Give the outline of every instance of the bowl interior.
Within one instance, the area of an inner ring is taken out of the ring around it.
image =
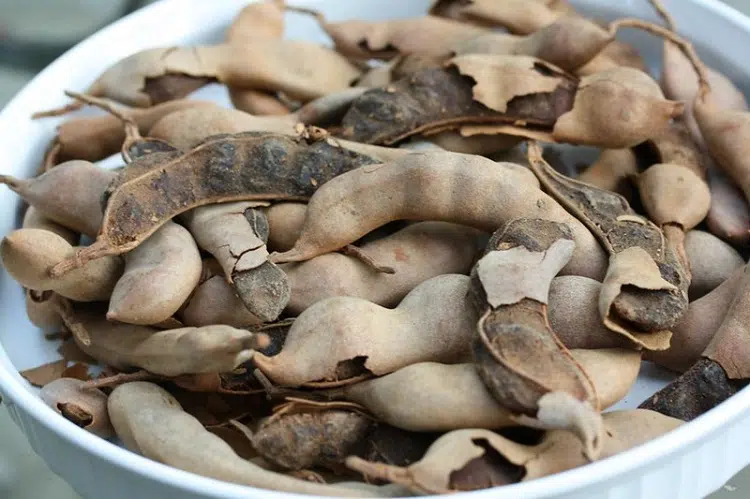
[[[165,45],[219,42],[225,28],[239,9],[248,2],[241,0],[225,0],[213,2],[167,0],[135,14],[85,41],[45,70],[5,108],[0,116],[0,173],[24,177],[32,175],[40,163],[45,150],[54,135],[58,119],[31,121],[28,116],[34,111],[58,106],[65,102],[62,89],[82,90],[109,64],[139,49]],[[58,359],[57,342],[48,341],[26,318],[23,291],[3,270],[0,275],[0,391],[6,396],[16,397],[22,391],[36,392],[15,372]],[[704,5],[710,0],[689,2],[674,0],[666,3],[674,14],[681,32],[691,34],[701,55],[707,63],[731,77],[744,92],[750,91],[750,52],[743,49],[750,40],[750,34],[742,20],[731,21],[715,14],[708,14]],[[333,20],[352,18],[383,19],[412,17],[423,14],[430,2],[426,0],[349,0],[311,0],[292,3],[303,5],[313,5]],[[657,21],[646,0],[615,2],[588,0],[572,1],[583,12],[606,20],[625,15]],[[631,391],[615,408],[632,408],[672,379],[672,374],[645,362],[639,379]],[[659,73],[661,40],[628,29],[620,37],[636,46],[645,58],[655,77]],[[328,43],[328,39],[313,20],[300,14],[289,13],[286,37]],[[0,236],[18,226],[23,207],[18,197],[7,189],[0,187]],[[229,106],[226,90],[216,84],[198,91],[196,97],[212,99]],[[41,402],[25,398],[23,405],[46,418],[54,415]],[[591,159],[591,150],[581,149],[571,153],[579,159]],[[119,158],[112,157],[102,163],[111,166],[120,164]],[[84,432],[65,425],[64,431]],[[722,39],[712,35],[722,32]]]

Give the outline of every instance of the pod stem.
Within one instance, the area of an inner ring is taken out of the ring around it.
[[[624,18],[613,21],[609,26],[609,31],[613,36],[620,27],[629,27],[638,29],[659,36],[668,41],[678,46],[688,59],[697,74],[699,82],[699,87],[698,98],[703,99],[711,90],[710,84],[707,77],[707,69],[697,54],[691,42],[667,28],[644,20],[632,18]],[[661,13],[657,7],[657,11]]]
[[[380,264],[371,256],[367,254],[364,250],[352,244],[348,244],[339,250],[342,254],[353,257],[359,260],[372,270],[380,273],[395,274],[395,269],[392,267]]]
[[[31,115],[31,119],[37,119],[49,117],[55,117],[64,115],[81,109],[84,105],[83,103],[74,101],[64,106],[57,108],[49,110],[44,111],[36,112]]]
[[[91,390],[95,389],[115,387],[126,383],[138,381],[150,381],[156,379],[161,379],[162,377],[144,370],[140,370],[132,373],[119,373],[114,375],[87,381],[79,387],[84,390]]]
[[[7,185],[11,190],[17,191],[21,188],[21,184],[23,180],[10,175],[0,175],[0,183]]]
[[[407,468],[377,462],[371,462],[356,456],[350,456],[345,459],[345,464],[349,469],[359,472],[367,477],[385,480],[390,482],[407,486],[414,486],[414,480]]]
[[[44,173],[50,170],[58,164],[58,160],[60,151],[61,151],[62,147],[59,141],[59,137],[56,137],[50,145],[50,146],[45,153],[42,164],[40,173]]]
[[[285,10],[289,12],[294,12],[311,16],[325,29],[324,27],[327,23],[325,16],[320,12],[314,9],[303,7],[289,5],[285,5]]]
[[[50,269],[49,275],[54,278],[58,278],[66,274],[71,271],[81,267],[90,261],[107,256],[116,255],[121,253],[120,249],[110,246],[109,242],[103,239],[98,239],[92,245],[76,250],[75,254],[68,258],[60,262]]]
[[[670,31],[675,31],[676,27],[676,24],[673,17],[667,10],[662,3],[661,0],[647,0],[652,6],[659,16],[663,19],[666,26]]]

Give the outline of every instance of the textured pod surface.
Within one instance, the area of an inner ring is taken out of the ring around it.
[[[83,381],[71,378],[61,378],[44,386],[40,392],[41,399],[49,406],[68,420],[87,431],[103,438],[111,438],[114,434],[114,430],[111,425],[107,409],[107,396],[99,389],[81,389]]]
[[[123,274],[113,289],[107,314],[109,320],[145,325],[156,324],[171,318],[183,304],[198,283],[202,269],[200,253],[190,233],[183,227],[172,222],[168,222],[152,235],[136,249],[124,255],[125,267]]]
[[[362,299],[347,297],[335,297],[321,301],[309,308],[296,319],[280,353],[272,357],[256,354],[253,361],[272,381],[280,385],[297,386],[312,382],[347,383],[364,374],[382,375],[417,362],[432,361],[449,363],[463,361],[469,354],[469,342],[476,319],[467,294],[470,279],[466,276],[449,274],[427,280],[407,295],[396,309],[387,309]]]

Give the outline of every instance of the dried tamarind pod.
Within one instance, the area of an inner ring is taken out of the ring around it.
[[[133,162],[113,181],[106,194],[106,207],[101,229],[94,243],[52,269],[52,275],[62,275],[90,260],[107,255],[122,254],[135,248],[170,219],[193,208],[208,204],[246,200],[303,199],[310,196],[318,186],[344,171],[375,162],[372,158],[351,152],[323,141],[309,143],[278,135],[238,134],[207,141],[186,153],[159,153],[151,154]]]
[[[689,291],[690,300],[695,300],[707,294],[717,287],[732,275],[737,269],[742,267],[745,262],[741,255],[731,246],[710,233],[698,230],[692,230],[685,235],[685,249],[690,266],[692,275]]]
[[[449,274],[429,279],[410,292],[395,309],[387,309],[362,299],[349,297],[334,297],[318,302],[303,312],[295,321],[279,354],[270,358],[257,352],[253,360],[257,367],[276,384],[284,386],[333,386],[351,383],[365,376],[385,374],[417,362],[430,361],[451,363],[459,362],[469,354],[468,342],[476,317],[467,299],[468,276]]]
[[[86,354],[103,363],[120,370],[139,368],[156,375],[177,376],[184,374],[229,372],[252,357],[255,349],[267,343],[267,337],[231,327],[218,325],[199,328],[190,327],[167,330],[159,330],[152,327],[109,322],[97,311],[74,310],[63,312],[63,320],[72,333],[77,345]]]
[[[287,305],[290,295],[290,286],[286,274],[277,266],[267,260],[268,254],[265,243],[268,232],[268,222],[264,213],[254,208],[260,206],[254,202],[238,202],[198,207],[182,215],[183,220],[201,248],[213,255],[222,267],[227,280],[234,288],[245,307],[263,322],[269,322],[275,320]]]
[[[341,398],[361,405],[380,420],[399,428],[412,431],[448,431],[463,428],[479,428],[496,429],[518,425],[513,412],[499,404],[488,391],[473,364],[467,363],[450,365],[431,362],[421,362],[404,367],[390,374],[331,390],[326,395],[332,398]],[[576,350],[570,351],[576,361],[589,373],[603,408],[609,407],[622,399],[636,380],[640,366],[640,353],[621,349],[600,349],[596,350]]]
[[[200,253],[193,238],[185,228],[172,222],[168,222],[132,251],[124,255],[125,267],[122,275],[113,289],[107,314],[107,319],[131,324],[150,325],[160,323],[172,317],[187,299],[198,283],[202,269]]]
[[[436,441],[421,460],[407,467],[392,466],[384,463],[372,463],[353,456],[345,461],[348,467],[369,477],[404,485],[416,494],[438,494],[481,489],[527,481],[588,464],[583,452],[582,445],[571,432],[559,430],[547,433],[540,444],[533,446],[520,444],[487,430],[477,429],[465,429],[447,433]],[[681,421],[648,410],[628,410],[607,413],[603,416],[605,431],[603,438],[602,458],[609,457],[642,444],[674,429],[681,425]]]
[[[713,234],[738,246],[745,246],[750,240],[750,208],[744,194],[727,175],[713,167],[708,170],[709,187],[711,191],[711,207],[706,219],[707,226]]]
[[[59,312],[59,307],[58,303],[60,299],[59,295],[51,291],[39,291],[26,288],[25,295],[26,313],[29,320],[33,325],[41,329],[46,333],[52,333],[60,331],[63,322]]]
[[[267,245],[270,251],[287,251],[293,247],[301,232],[307,210],[307,204],[294,202],[278,202],[265,209],[269,229]]]
[[[738,268],[725,281],[708,293],[689,304],[687,311],[673,329],[674,339],[669,349],[662,351],[645,352],[644,359],[677,372],[685,372],[700,359],[702,353],[708,345],[721,324],[741,284],[744,268]],[[584,308],[580,313],[586,313]]]
[[[325,485],[297,479],[264,469],[238,456],[227,443],[204,428],[198,420],[184,411],[177,400],[167,391],[154,384],[143,382],[132,382],[117,387],[109,397],[108,407],[111,420],[117,434],[128,449],[140,453],[146,457],[182,470],[225,481],[272,490],[330,496],[371,497],[391,497],[399,495],[399,491],[388,487],[379,487],[363,484],[351,485],[347,484]]]
[[[628,198],[632,190],[631,177],[635,177],[639,171],[637,158],[635,152],[629,148],[623,149],[605,149],[601,151],[599,158],[578,176],[578,180],[605,190],[616,192]]]
[[[661,230],[648,220],[636,214],[622,196],[568,178],[554,171],[544,160],[537,143],[529,143],[529,158],[532,168],[547,191],[590,229],[610,255],[610,263],[600,297],[600,313],[606,327],[627,337],[647,349],[662,350],[668,347],[671,334],[667,329],[674,325],[687,308],[687,289],[689,282],[684,269],[671,247],[666,244]]]
[[[80,235],[74,231],[63,226],[51,220],[43,215],[33,206],[29,206],[24,214],[22,224],[22,228],[46,230],[56,234],[68,242],[69,244],[74,245],[79,243]]]
[[[72,378],[62,378],[47,384],[40,390],[40,397],[45,403],[68,420],[89,432],[106,439],[114,436],[114,430],[111,425],[107,409],[107,396],[101,391],[97,389],[82,389],[83,381]]]
[[[71,230],[90,236],[97,236],[102,220],[101,197],[108,185],[116,175],[114,172],[99,167],[87,161],[68,161],[37,177],[29,179],[20,179],[10,176],[0,176],[0,182],[6,185],[20,196],[43,216]]]
[[[223,273],[212,276],[198,285],[179,313],[179,317],[186,326],[198,327],[219,324],[241,328],[256,325],[261,323],[260,319],[248,311],[236,295],[232,286],[227,283]]]
[[[487,158],[451,153],[417,153],[389,163],[369,166],[340,175],[323,186],[310,200],[304,227],[294,247],[287,252],[271,254],[271,260],[277,262],[304,261],[327,252],[338,250],[388,222],[396,220],[429,220],[444,221],[466,225],[491,232],[512,218],[541,218],[568,224],[572,230],[576,241],[576,250],[570,264],[565,269],[566,273],[602,278],[606,264],[603,252],[588,230],[528,180],[528,171],[517,165],[493,162]],[[391,200],[385,205],[383,199]]]
[[[511,33],[524,34],[532,33],[556,20],[563,13],[548,7],[553,2],[537,1],[511,0],[496,1],[492,0],[474,0],[470,2],[465,2],[458,0],[436,0],[430,9],[430,14],[485,26],[501,26],[507,28]]]
[[[49,273],[54,266],[71,257],[79,250],[69,244],[65,239],[50,231],[39,229],[19,229],[7,235],[0,244],[0,258],[6,271],[23,286],[30,289],[53,291],[65,297],[78,301],[97,301],[108,300],[123,270],[122,260],[118,257],[107,257],[89,262],[63,276],[51,277]]]
[[[471,275],[471,294],[480,317],[472,343],[472,350],[477,371],[490,392],[501,405],[511,411],[532,418],[538,427],[550,429],[564,428],[575,432],[584,443],[587,455],[594,460],[599,452],[601,433],[600,405],[594,385],[589,376],[550,329],[547,314],[549,287],[552,280],[571,258],[575,244],[570,231],[566,225],[539,219],[517,219],[509,222],[491,237],[484,255],[476,264]]]

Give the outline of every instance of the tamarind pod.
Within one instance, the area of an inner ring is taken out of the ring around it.
[[[285,202],[278,202],[265,209],[269,229],[267,245],[271,251],[286,251],[292,248],[297,240],[302,229],[307,209],[307,203]]]
[[[345,460],[348,467],[369,477],[407,486],[413,492],[419,494],[438,494],[480,489],[531,480],[588,464],[580,442],[570,432],[558,430],[549,432],[538,445],[530,446],[520,444],[485,429],[463,429],[449,432],[434,442],[422,459],[406,467],[370,462],[354,456]],[[602,458],[609,457],[653,439],[678,427],[681,421],[647,410],[613,411],[603,415],[605,430],[603,437]]]
[[[744,265],[744,258],[731,246],[715,236],[707,232],[696,230],[692,230],[686,234],[685,243],[685,249],[690,265],[692,276],[689,291],[690,300],[695,300],[707,294],[717,287],[732,275],[736,270]]]
[[[286,274],[278,267],[267,260],[268,254],[265,244],[268,232],[268,224],[265,214],[255,208],[258,203],[246,202],[220,204],[195,208],[181,216],[200,247],[213,255],[222,267],[225,275],[246,308],[263,322],[269,322],[275,320],[287,305],[290,295],[290,286]]]
[[[738,268],[727,279],[711,291],[690,303],[687,311],[673,329],[674,339],[669,349],[662,351],[644,353],[644,358],[666,368],[679,372],[685,372],[700,359],[701,354],[706,348],[721,324],[740,286],[744,268]],[[586,313],[584,308],[581,313]]]
[[[480,377],[499,404],[515,413],[530,417],[544,429],[566,428],[579,435],[586,444],[586,451],[593,459],[597,455],[601,430],[600,405],[592,380],[550,329],[546,311],[550,283],[572,256],[574,245],[571,232],[566,225],[544,220],[523,218],[510,221],[492,235],[483,255],[471,271],[471,294],[480,317],[472,345],[474,361]],[[554,420],[547,420],[547,410],[554,410]]]
[[[365,374],[382,375],[417,362],[431,361],[448,363],[459,362],[469,354],[469,338],[477,318],[468,301],[467,292],[469,284],[467,276],[448,274],[427,280],[410,292],[395,309],[387,309],[362,299],[349,297],[334,297],[318,302],[303,312],[295,321],[279,354],[270,358],[257,352],[253,361],[259,369],[274,382],[280,385],[297,386],[320,381],[346,384]]]
[[[198,283],[202,269],[200,253],[193,238],[185,228],[172,222],[168,222],[148,238],[139,247],[124,255],[125,265],[124,271],[113,290],[106,319],[134,324],[147,325],[157,324],[172,317],[187,299]]]
[[[342,398],[362,405],[377,418],[399,428],[412,431],[449,431],[461,428],[480,428],[495,429],[517,425],[512,411],[498,403],[488,391],[472,363],[446,365],[432,362],[422,362],[407,366],[382,377],[363,381],[332,390],[329,396]],[[571,354],[591,378],[603,408],[611,406],[624,397],[637,377],[640,366],[640,353],[621,349],[601,349],[597,350],[572,350]]]
[[[586,64],[576,69],[575,74],[581,77],[613,69],[621,66],[630,67],[644,72],[648,72],[648,68],[637,50],[629,44],[618,40],[614,40],[608,44],[594,57]],[[676,101],[681,101],[683,100],[672,96],[667,97]]]
[[[59,146],[59,150],[56,156],[55,163],[59,163],[71,160],[85,160],[95,162],[106,158],[119,152],[126,137],[124,128],[120,119],[112,115],[108,114],[103,116],[81,117],[73,118],[58,125],[56,142]],[[153,125],[165,116],[181,110],[195,108],[209,109],[215,104],[205,101],[180,99],[159,104],[147,109],[133,108],[127,110],[127,116],[132,119],[142,134],[147,134]]]
[[[629,148],[623,149],[605,149],[601,151],[599,158],[577,177],[578,180],[597,187],[601,189],[616,192],[626,197],[632,189],[629,179],[637,174],[639,170],[636,156],[633,150]]]
[[[302,263],[281,264],[281,268],[288,276],[291,289],[291,297],[286,312],[296,315],[323,299],[335,296],[349,296],[361,298],[386,307],[393,307],[409,292],[423,281],[446,273],[467,274],[479,249],[479,232],[468,227],[439,222],[421,222],[409,226],[387,237],[364,244],[362,250],[381,265],[389,266],[396,270],[394,274],[376,273],[355,258],[339,253],[324,254]]]
[[[449,153],[419,153],[385,164],[368,166],[339,176],[322,187],[310,201],[304,227],[295,247],[286,252],[271,254],[271,260],[277,262],[302,261],[340,248],[355,241],[372,230],[394,220],[437,220],[471,226],[484,231],[493,231],[510,219],[524,217],[545,219],[569,224],[576,240],[576,252],[564,272],[598,278],[603,275],[606,264],[602,250],[589,231],[549,197],[527,181],[528,172],[518,165],[511,167],[481,157]]]
[[[83,381],[72,378],[60,378],[45,385],[40,392],[40,398],[49,406],[68,420],[89,432],[106,439],[114,436],[114,430],[111,425],[107,409],[107,396],[99,389],[81,389]]]
[[[110,181],[115,177],[115,173],[97,166],[87,161],[74,160],[65,163],[39,176],[29,179],[20,179],[10,176],[0,175],[0,182],[6,185],[47,218],[71,230],[90,236],[97,236],[102,220],[101,197]]]
[[[446,131],[425,137],[424,139],[447,151],[465,154],[473,154],[485,156],[489,156],[498,153],[507,151],[514,147],[524,139],[511,135],[495,134],[497,135],[486,134],[465,135],[459,131]]]
[[[41,291],[25,289],[25,298],[26,312],[30,322],[35,326],[41,329],[46,333],[52,333],[60,331],[63,323],[59,313],[57,303],[60,296],[50,291]]]
[[[257,116],[281,116],[286,115],[290,112],[289,108],[280,101],[280,100],[270,93],[262,91],[228,88],[230,100],[234,108]]]
[[[260,319],[248,311],[236,295],[232,286],[227,283],[224,275],[216,275],[199,284],[179,314],[184,325],[197,327],[218,324],[241,328],[256,325],[261,323]]]
[[[309,102],[292,114],[295,120],[306,125],[324,126],[333,123],[338,123],[344,115],[353,101],[365,92],[367,88],[359,88],[353,87],[334,92]]]
[[[398,496],[392,489],[362,484],[356,488],[343,485],[324,485],[294,478],[264,469],[238,456],[227,443],[204,428],[198,420],[184,411],[177,400],[167,391],[154,384],[143,382],[133,382],[117,386],[108,399],[109,414],[117,435],[130,450],[140,453],[146,457],[177,468],[212,478],[272,490],[330,496],[368,497]]]
[[[166,330],[161,330],[151,327],[109,322],[98,314],[91,311],[75,311],[63,317],[77,344],[83,352],[102,363],[121,370],[140,368],[154,374],[171,377],[186,374],[229,372],[252,357],[254,348],[263,344],[266,338],[247,331],[220,325],[208,326],[200,328],[190,327]]]
[[[600,312],[606,327],[636,342],[647,349],[663,350],[668,347],[671,334],[667,329],[673,326],[687,307],[687,289],[689,282],[685,270],[672,249],[664,240],[664,233],[650,221],[636,214],[622,196],[563,176],[550,167],[542,157],[540,147],[535,143],[529,143],[529,159],[533,170],[546,190],[591,230],[610,254],[610,263],[600,298]]]
[[[94,243],[57,266],[51,272],[55,275],[61,275],[89,260],[105,255],[120,254],[132,250],[170,219],[191,209],[208,204],[247,200],[306,199],[323,183],[345,171],[375,162],[370,157],[354,153],[324,141],[309,143],[278,135],[235,134],[227,137],[218,137],[184,153],[154,153],[134,161],[116,178],[107,190],[106,207],[101,229]]]
[[[466,22],[470,22],[482,26],[503,27],[516,34],[529,34],[555,21],[562,13],[548,7],[551,2],[516,0],[504,0],[500,2],[493,0],[475,0],[469,3],[458,0],[436,0],[432,5],[429,11],[430,14]]]
[[[75,254],[77,250],[61,237],[50,231],[39,229],[19,229],[7,235],[0,244],[0,259],[7,272],[24,287],[37,290],[49,290],[76,301],[95,301],[108,300],[117,281],[121,277],[123,265],[120,257],[108,257],[90,262],[63,276],[52,277],[48,274],[52,267]]]
[[[724,173],[714,167],[708,170],[709,186],[711,193],[711,207],[706,219],[706,223],[710,231],[715,235],[735,245],[743,246],[750,242],[750,209],[743,193]]]
[[[76,245],[81,237],[74,231],[63,226],[51,220],[42,214],[34,206],[29,206],[26,210],[22,223],[22,228],[46,230],[56,234],[72,245]]]

